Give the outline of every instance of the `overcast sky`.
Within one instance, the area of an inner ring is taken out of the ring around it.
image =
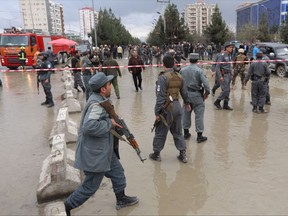
[[[116,17],[121,17],[122,22],[134,37],[144,38],[152,29],[152,23],[154,19],[158,19],[159,15],[157,12],[163,12],[167,4],[157,2],[157,0],[94,0],[94,6],[97,11],[106,8],[111,8]],[[93,0],[53,0],[53,2],[60,3],[63,5],[65,27],[66,31],[75,31],[79,32],[79,9],[87,6],[92,7]],[[22,16],[20,12],[19,0],[0,0],[0,30],[10,26],[23,26]],[[236,10],[238,6],[246,2],[255,2],[255,0],[202,0],[206,3],[211,4],[218,4],[223,18],[232,31],[236,25]],[[180,14],[188,3],[192,4],[196,2],[196,0],[170,0],[170,2],[176,4]]]

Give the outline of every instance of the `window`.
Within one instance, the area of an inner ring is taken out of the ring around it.
[[[27,46],[28,44],[28,36],[4,36],[2,35],[0,43],[0,46]]]
[[[36,40],[35,36],[31,36],[30,38],[31,46],[34,46],[36,44]]]

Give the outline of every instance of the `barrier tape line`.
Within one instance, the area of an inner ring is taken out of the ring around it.
[[[62,68],[42,69],[30,69],[12,70],[8,69],[4,70],[0,70],[0,72],[28,72],[47,71],[55,71],[74,70],[83,70],[92,68],[95,69],[100,69],[121,68],[134,68],[141,67],[146,68],[157,67],[161,67],[164,65],[162,64],[152,64],[148,65],[133,65],[127,66],[129,65],[119,66],[102,66],[94,67],[78,68],[74,68],[66,67]],[[253,60],[251,61],[240,61],[220,62],[208,62],[198,61],[197,65],[209,65],[228,64],[238,64],[242,63],[242,64],[246,63],[246,64],[254,62],[264,62],[268,63],[277,62],[288,62],[288,60]],[[175,64],[175,66],[186,66],[191,64],[189,63],[183,63],[179,64]]]

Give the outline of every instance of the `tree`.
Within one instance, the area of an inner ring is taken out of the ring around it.
[[[218,5],[216,5],[214,13],[212,14],[212,18],[211,23],[203,33],[204,33],[204,35],[208,40],[217,44],[223,44],[229,39],[230,35],[228,34],[229,30],[225,22],[222,18],[222,15],[219,9]]]
[[[149,33],[147,38],[146,41],[147,43],[152,45],[159,46],[163,45],[165,42],[164,25],[164,21],[162,17],[163,16],[160,16],[156,24],[154,29]]]
[[[164,13],[164,17],[160,16],[156,24],[154,29],[150,32],[146,41],[150,44],[159,46],[166,43],[173,43],[185,40],[190,40],[191,38],[188,27],[185,24],[184,18],[183,16],[180,18],[179,12],[176,5],[174,4],[169,4],[166,8]]]
[[[131,34],[126,29],[121,22],[121,18],[117,19],[112,11],[111,7],[109,10],[104,9],[99,11],[97,27],[97,42],[100,44],[106,44],[115,45],[119,44],[120,45],[137,44],[141,42],[140,39],[131,36]],[[95,32],[94,34],[95,29],[94,28],[90,34],[92,36],[92,40],[95,45]]]
[[[288,17],[287,15],[285,21],[281,24],[280,29],[280,37],[282,42],[284,43],[288,43]]]
[[[271,40],[269,32],[268,19],[268,18],[267,14],[262,14],[260,18],[260,21],[258,31],[258,40],[262,41],[262,42],[266,41],[266,42]]]
[[[254,43],[257,41],[257,36],[259,35],[258,30],[259,29],[255,26],[251,24],[246,24],[246,26],[245,24],[237,35],[237,39],[240,41],[244,41]]]

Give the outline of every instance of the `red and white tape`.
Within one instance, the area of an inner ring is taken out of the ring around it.
[[[100,66],[96,67],[78,68],[72,68],[66,67],[62,68],[44,69],[37,69],[13,70],[5,69],[0,70],[0,72],[28,72],[47,71],[55,71],[74,70],[81,70],[88,69],[92,68],[98,70],[109,68],[126,68],[126,69],[138,67],[150,68],[153,67],[161,67],[164,65],[162,64],[153,64],[149,65],[133,65],[127,66],[129,65],[121,66]],[[241,61],[221,62],[210,62],[212,61],[206,62],[202,61],[198,61],[197,65],[208,65],[227,64],[236,64],[243,63],[262,62],[270,63],[273,62],[287,62],[288,60],[254,60],[250,61]],[[179,64],[174,64],[177,66],[186,66],[191,64],[189,63],[183,63]]]

